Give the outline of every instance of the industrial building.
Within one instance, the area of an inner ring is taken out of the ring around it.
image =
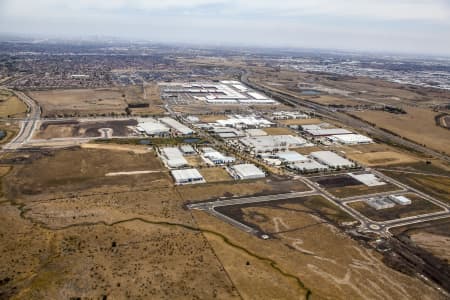
[[[205,103],[212,104],[269,104],[273,105],[279,103],[265,95],[253,90],[238,81],[225,81],[218,82],[208,82],[186,83],[167,83],[161,84],[162,96],[165,99],[185,97],[189,97],[194,100],[204,101]]]
[[[240,165],[235,165],[229,168],[231,174],[234,178],[238,178],[242,180],[264,178],[266,175],[263,171],[254,165],[252,164],[238,164]]]
[[[221,153],[210,147],[206,147],[201,149],[202,153],[203,153],[202,158],[208,163],[216,165],[229,164],[234,162],[235,158],[230,156],[226,156]]]
[[[190,128],[181,123],[176,120],[169,117],[163,117],[165,118],[160,118],[159,120],[166,125],[174,129],[182,135],[190,135],[194,133],[194,131]]]
[[[288,165],[288,167],[294,170],[296,170],[302,173],[307,173],[322,172],[326,171],[330,168],[329,167],[313,160],[309,160],[307,161],[295,162],[295,163]]]
[[[285,151],[291,148],[301,147],[307,144],[307,141],[302,138],[290,135],[275,135],[271,136],[243,137],[240,141],[248,150],[257,153],[271,152],[280,151]]]
[[[388,199],[389,198],[377,197],[375,198],[370,198],[364,201],[368,204],[368,205],[377,210],[386,209],[390,208],[395,207],[396,204]]]
[[[245,131],[248,136],[267,136],[268,134],[264,130],[258,129],[249,129],[245,130]]]
[[[386,183],[372,173],[368,173],[358,174],[348,173],[348,175],[369,187],[385,185]]]
[[[188,162],[187,161],[183,156],[182,152],[176,147],[166,147],[161,149],[161,153],[164,161],[169,168],[178,168],[186,166],[188,166]]]
[[[412,203],[411,199],[407,198],[406,196],[400,195],[390,195],[388,198],[397,204],[402,205],[410,205]]]
[[[348,130],[341,128],[333,128],[331,124],[326,123],[322,123],[320,124],[316,124],[302,125],[300,126],[303,131],[314,137],[326,137],[335,135],[352,134],[352,132]]]
[[[372,139],[366,136],[358,134],[340,134],[338,135],[333,135],[328,137],[331,141],[338,142],[338,143],[351,145],[356,144],[368,144],[373,143]]]
[[[355,163],[352,162],[340,156],[333,152],[329,151],[316,151],[318,152],[314,152],[310,153],[310,156],[319,162],[328,166],[331,168],[335,169],[342,168],[351,168],[355,166]]]
[[[139,132],[147,134],[149,136],[164,136],[169,134],[170,132],[170,128],[165,125],[161,123],[154,119],[148,119],[150,118],[143,120],[136,126],[136,128]]]
[[[203,177],[199,172],[197,169],[192,168],[192,169],[171,170],[172,177],[174,178],[176,184],[181,184],[179,185],[186,184],[191,184],[204,183],[205,181]]]
[[[180,149],[184,156],[185,155],[192,155],[196,154],[196,152],[194,148],[190,145],[183,145],[179,147],[181,148]]]
[[[305,162],[310,160],[310,159],[294,151],[286,151],[284,152],[278,152],[276,155],[276,156],[282,163],[289,164],[299,162]]]
[[[290,111],[278,111],[272,113],[272,119],[275,120],[279,120],[298,119],[306,119],[310,118],[310,116],[302,112]]]
[[[216,122],[216,124],[220,126],[238,128],[238,129],[255,128],[264,128],[273,126],[275,124],[268,120],[261,117],[253,116],[255,115],[245,116],[238,115],[234,115],[227,118],[228,119],[218,120]]]

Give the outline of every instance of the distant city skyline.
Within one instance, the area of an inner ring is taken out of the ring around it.
[[[127,39],[141,39],[155,42],[242,46],[309,48],[335,49],[358,51],[393,52],[450,56],[450,0],[381,0],[377,1],[361,0],[297,0],[278,1],[270,0],[183,0],[150,1],[140,0],[81,0],[77,1],[57,0],[0,0],[0,32],[33,36],[51,36],[63,38],[98,36],[111,36]]]

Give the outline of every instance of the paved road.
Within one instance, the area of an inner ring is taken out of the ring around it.
[[[26,95],[22,92],[10,90],[12,92],[27,105],[28,109],[27,117],[22,121],[20,123],[20,130],[17,136],[14,138],[7,144],[3,146],[3,150],[14,150],[20,148],[25,144],[32,138],[34,131],[39,123],[41,114],[41,110],[37,103],[32,99]]]

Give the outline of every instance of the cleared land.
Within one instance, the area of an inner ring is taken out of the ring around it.
[[[412,200],[411,205],[397,205],[392,208],[377,210],[368,205],[365,201],[352,202],[348,205],[353,208],[370,219],[376,221],[385,221],[394,219],[403,218],[424,214],[436,212],[443,210],[443,209],[424,199],[416,195],[408,194],[407,197]]]
[[[264,131],[269,135],[296,135],[294,131],[288,128],[282,127],[270,127],[268,128],[264,128],[263,131]]]
[[[17,117],[24,117],[26,114],[27,110],[27,106],[17,97],[13,94],[8,91],[2,90],[0,90],[0,118]]]
[[[209,123],[218,121],[219,120],[223,120],[227,119],[227,116],[222,114],[212,114],[210,115],[199,115],[197,116],[201,122]]]
[[[299,203],[288,207],[259,206],[244,208],[245,220],[266,232],[270,232],[273,237],[269,240],[262,240],[246,233],[203,212],[194,211],[195,220],[202,227],[213,230],[219,228],[221,233],[227,237],[226,241],[205,233],[205,235],[236,287],[244,298],[265,299],[279,298],[294,299],[305,299],[307,295],[311,299],[414,299],[418,293],[427,300],[440,297],[435,291],[417,279],[404,275],[386,267],[383,263],[379,254],[365,248],[338,231],[308,208]],[[235,251],[228,244],[240,245],[245,251]]]
[[[117,136],[121,137],[134,135],[135,133],[132,127],[137,125],[137,120],[98,121],[81,122],[76,120],[71,121],[58,121],[44,122],[40,125],[39,130],[35,133],[34,138],[39,139],[65,138],[76,137],[99,137],[102,135],[99,129],[108,128],[112,128],[112,136]]]
[[[301,125],[318,124],[323,123],[323,120],[318,119],[314,118],[309,118],[311,119],[296,119],[280,120],[276,121],[278,122],[285,125]]]
[[[207,182],[220,182],[233,180],[233,179],[224,168],[218,167],[214,167],[212,168],[203,168],[199,170],[199,171],[206,181]]]
[[[449,154],[450,145],[450,133],[448,130],[436,125],[435,120],[436,113],[427,109],[404,107],[408,114],[402,115],[379,111],[374,111],[356,112],[353,114],[367,121],[375,124],[379,127],[386,129],[398,135],[424,145],[438,151]]]
[[[392,165],[414,163],[419,161],[419,159],[409,154],[399,151],[392,147],[382,144],[375,143],[377,144],[357,145],[336,147],[335,149],[339,151],[343,151],[347,157],[358,162],[363,165],[371,167],[376,166],[388,166]]]
[[[126,94],[118,88],[108,88],[106,89],[81,89],[59,90],[38,91],[29,93],[30,97],[37,101],[42,106],[43,116],[49,117],[58,116],[73,116],[98,115],[114,113],[123,114],[127,105],[127,101]]]

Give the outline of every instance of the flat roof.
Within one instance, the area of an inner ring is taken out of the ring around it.
[[[310,161],[306,161],[296,162],[290,165],[290,167],[294,169],[305,170],[324,170],[328,169],[328,166],[322,164],[313,160],[308,160]]]
[[[352,166],[355,164],[354,163],[340,156],[333,152],[329,151],[319,151],[310,153],[312,157],[329,166],[334,166],[332,167],[341,166]]]
[[[203,180],[203,176],[201,175],[197,169],[191,168],[193,169],[186,169],[176,170],[172,170],[171,173],[174,178],[177,182],[183,182],[195,179],[196,180]]]
[[[288,162],[292,162],[307,161],[310,159],[294,151],[286,151],[284,152],[279,152],[277,153],[277,157],[282,160]]]
[[[239,164],[232,166],[232,167],[240,177],[245,178],[257,176],[265,176],[265,173],[260,169],[253,164]]]
[[[160,121],[169,126],[173,128],[182,134],[191,134],[195,132],[190,128],[181,123],[174,119],[169,117],[163,117],[165,118],[160,118]]]
[[[337,135],[348,134],[352,134],[352,132],[346,129],[340,128],[333,128],[329,129],[306,129],[305,131],[312,135],[317,136],[324,136]]]
[[[336,135],[332,135],[332,138],[337,140],[338,142],[345,143],[370,143],[374,141],[370,138],[366,136],[359,134],[355,134],[351,133],[353,134],[346,134]]]

